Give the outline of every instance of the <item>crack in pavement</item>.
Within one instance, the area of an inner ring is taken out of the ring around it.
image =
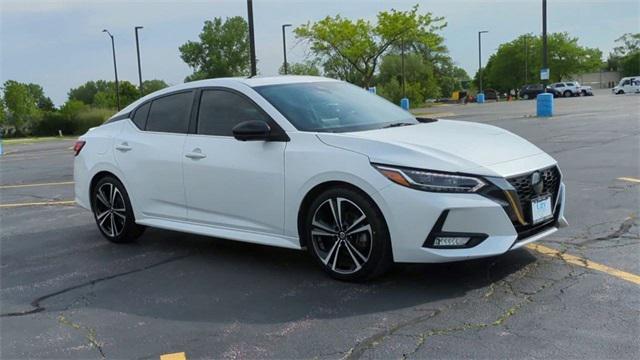
[[[86,326],[82,326],[81,324],[75,323],[68,319],[61,313],[58,317],[58,321],[59,323],[70,327],[77,330],[82,330],[86,332],[85,337],[89,341],[89,345],[96,348],[100,354],[102,358],[106,358],[105,354],[102,347],[103,344],[97,340],[96,334],[95,330]]]
[[[46,300],[71,291],[81,288],[94,285],[98,283],[110,280],[132,274],[144,271],[182,259],[191,256],[191,254],[184,255],[173,257],[142,267],[106,276],[62,289],[39,297],[33,300],[30,304],[33,308],[33,309],[23,311],[4,313],[0,314],[0,317],[15,317],[33,314],[45,311],[47,309],[40,304]]]

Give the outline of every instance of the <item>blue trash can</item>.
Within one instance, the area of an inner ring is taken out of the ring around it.
[[[553,94],[547,93],[542,93],[537,96],[536,100],[537,110],[537,117],[549,117],[553,116],[554,104]]]
[[[402,98],[400,103],[401,107],[405,110],[409,110],[409,99],[407,98]]]
[[[484,93],[478,93],[476,97],[476,102],[480,104],[485,102],[485,97]]]

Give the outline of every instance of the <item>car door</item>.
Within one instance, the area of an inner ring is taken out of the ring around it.
[[[127,121],[115,142],[115,155],[116,161],[125,179],[128,192],[138,219],[147,218],[157,218],[173,220],[186,220],[186,203],[184,191],[182,160],[182,153],[188,130],[190,114],[193,102],[193,91],[186,91],[160,97],[146,103],[136,109],[131,122]]]
[[[219,227],[273,234],[282,234],[284,219],[284,152],[287,142],[277,141],[238,141],[233,137],[232,128],[242,121],[258,120],[267,121],[275,132],[277,126],[266,113],[245,95],[229,89],[204,89],[200,92],[195,134],[188,134],[184,149],[184,162],[185,190],[190,221]]]

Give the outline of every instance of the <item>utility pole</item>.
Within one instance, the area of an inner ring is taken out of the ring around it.
[[[119,86],[116,60],[116,55],[115,50],[114,37],[107,29],[103,29],[102,33],[103,32],[107,33],[110,38],[111,38],[112,48],[113,60],[115,76],[115,82],[116,102],[117,109],[119,112],[120,108]]]
[[[543,25],[542,44],[543,49],[542,69],[548,69],[548,59],[547,36],[547,0],[542,0],[542,11]],[[543,80],[543,85],[546,86],[548,82],[548,78]]]
[[[253,17],[253,11],[252,0],[247,0],[248,21],[249,31],[250,58],[251,64],[251,76],[256,76],[257,72],[256,60],[255,49],[254,28]]]
[[[525,34],[524,41],[525,48],[524,49],[524,57],[525,71],[524,76],[525,82],[524,80],[525,86],[528,82],[528,34]]]
[[[402,38],[401,41],[401,65],[402,85],[402,97],[406,99],[405,82],[405,49],[404,38]]]
[[[293,26],[290,24],[283,24],[282,27],[282,33],[283,49],[283,53],[284,61],[283,66],[285,76],[287,73],[288,75],[287,55],[286,39],[285,32],[285,28],[288,27]]]
[[[483,89],[482,82],[483,73],[482,70],[481,51],[481,35],[484,33],[488,33],[488,31],[479,31],[478,34],[478,47],[479,51],[478,55],[479,61],[479,93],[482,93]]]
[[[143,87],[143,83],[142,79],[141,70],[140,52],[139,43],[138,30],[143,29],[143,27],[141,26],[135,26],[135,36],[136,42],[137,58],[138,68],[139,82],[139,86],[140,96],[144,96]]]

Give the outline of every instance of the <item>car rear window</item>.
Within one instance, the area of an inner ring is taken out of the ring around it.
[[[152,101],[146,125],[146,131],[177,133],[188,133],[189,113],[191,108],[193,92],[183,92],[162,97]]]

